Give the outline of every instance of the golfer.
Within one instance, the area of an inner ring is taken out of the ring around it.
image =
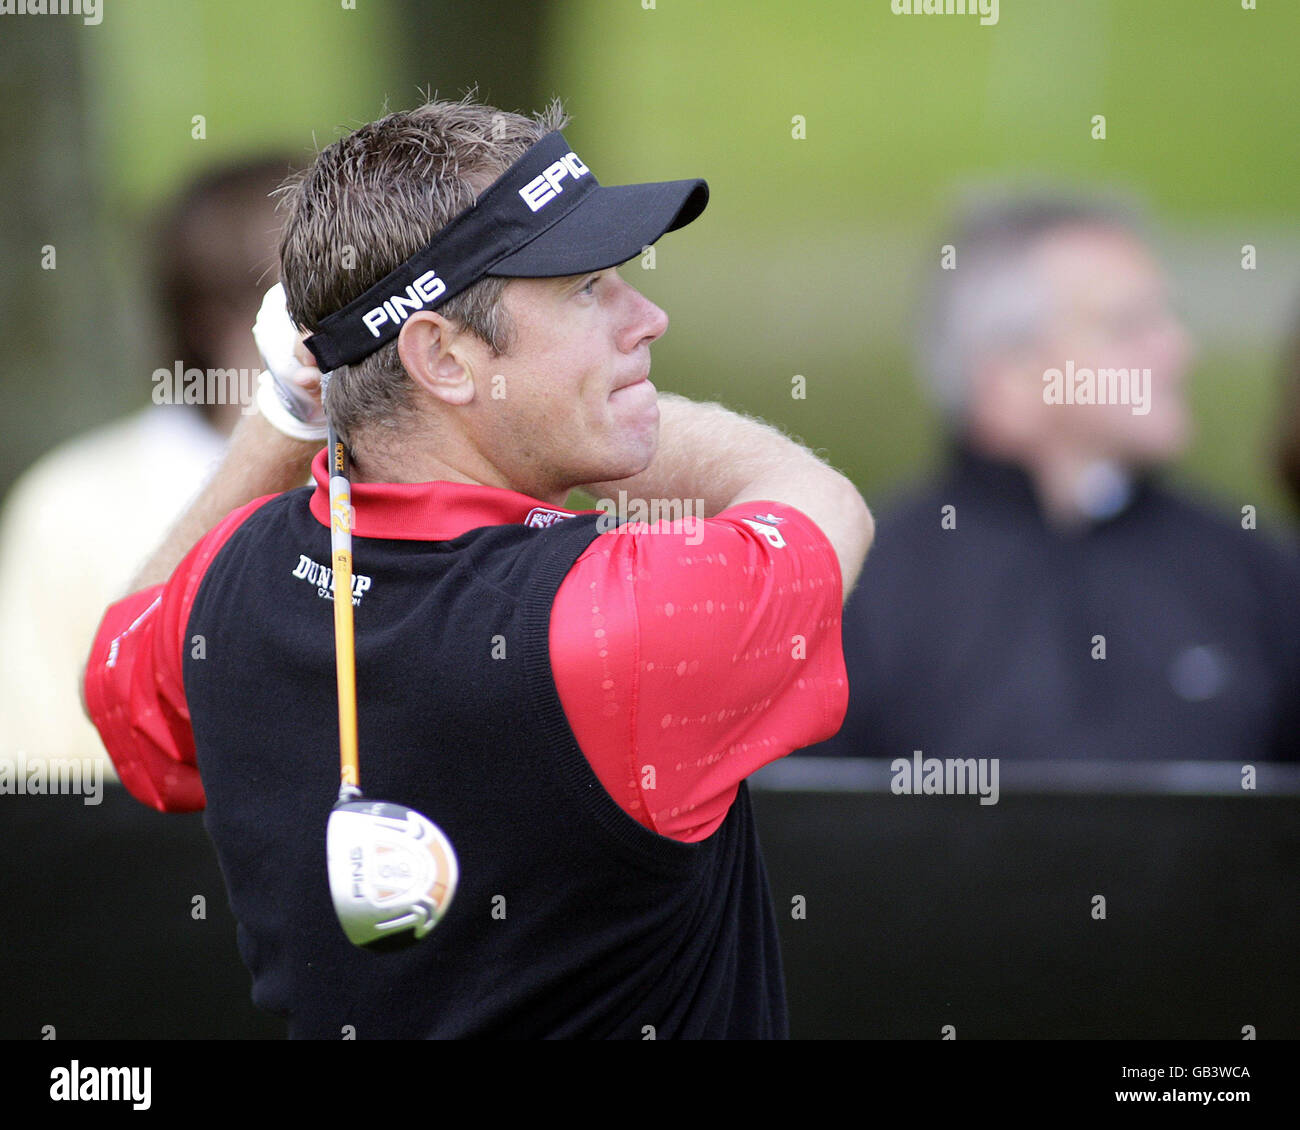
[[[835,733],[847,708],[839,615],[873,537],[867,506],[845,478],[767,424],[658,391],[650,381],[650,349],[669,322],[616,268],[704,211],[709,191],[702,180],[605,187],[559,132],[567,122],[559,103],[530,119],[463,99],[385,116],[328,147],[285,188],[281,264],[288,309],[317,363],[241,423],[212,482],[98,630],[83,682],[86,705],[127,788],[160,811],[206,810],[258,1005],[286,1018],[291,1037],[781,1038],[788,1030],[776,917],[744,779],[764,764]],[[339,785],[328,478],[319,416],[285,408],[320,376],[330,372],[323,409],[351,452],[358,740],[367,794],[418,809],[445,831],[459,856],[459,890],[429,937],[402,952],[375,954],[351,946],[335,916],[325,869],[325,825]],[[582,513],[565,507],[575,486],[597,499],[681,509],[683,516],[613,525],[609,505]]]

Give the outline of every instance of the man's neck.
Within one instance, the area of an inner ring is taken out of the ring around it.
[[[1097,453],[1068,451],[1044,451],[1022,464],[1033,483],[1040,507],[1049,524],[1062,531],[1075,531],[1111,517],[1125,508],[1133,494],[1133,477],[1130,469]]]
[[[352,462],[351,476],[354,482],[397,483],[416,483],[443,481],[486,486],[514,491],[556,506],[564,506],[569,490],[548,491],[545,487],[517,482],[476,452],[466,452],[457,448],[444,455],[436,454],[437,441],[405,434],[401,438],[382,436],[377,438],[371,433],[362,436],[349,454]]]
[[[976,453],[1020,468],[1028,478],[1045,521],[1050,526],[1062,532],[1073,532],[1114,516],[1127,506],[1133,496],[1134,478],[1132,469],[1098,452],[1057,446],[1043,447],[1027,451],[1010,450],[969,438],[970,449]]]

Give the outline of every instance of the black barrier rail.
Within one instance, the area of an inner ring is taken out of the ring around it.
[[[794,1038],[1095,1040],[1300,1039],[1300,767],[1259,763],[1253,789],[1244,789],[1241,763],[1002,763],[997,803],[982,804],[976,795],[897,794],[893,762],[791,758],[752,777],[754,804],[781,936]],[[7,866],[0,868],[0,930],[7,948],[0,978],[0,1038],[39,1040],[50,1030],[59,1039],[277,1038],[285,1026],[253,1007],[219,870],[200,817],[155,814],[110,785],[97,806],[75,796],[0,796]]]
[[[4,833],[5,865],[0,868],[0,931],[5,951],[0,970],[0,1038],[36,1040],[146,1040],[283,1038],[285,1024],[253,1007],[250,978],[239,957],[234,921],[214,851],[199,815],[159,814],[136,801],[117,784],[106,784],[97,800],[77,795],[0,795],[0,826]]]
[[[1273,762],[1193,761],[1139,762],[1126,761],[999,761],[999,788],[1003,791],[1026,793],[1095,793],[1141,795],[1300,796],[1300,765]],[[914,767],[917,754],[911,752],[891,760],[843,758],[787,757],[760,770],[749,778],[751,787],[762,790],[891,792],[902,768],[894,768],[900,761]],[[922,763],[945,760],[922,754]]]
[[[996,804],[975,795],[895,791],[898,762],[794,759],[771,765],[750,781],[781,937],[794,1038],[1109,1040],[1230,1040],[1300,1038],[1300,773],[1295,766],[1260,763],[1251,788],[1244,788],[1242,763],[1018,763],[1001,765]]]

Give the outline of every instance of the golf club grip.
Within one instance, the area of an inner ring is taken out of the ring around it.
[[[360,788],[359,776],[353,609],[351,596],[352,584],[352,557],[351,532],[352,512],[346,448],[330,424],[328,431],[332,561],[334,578],[334,626],[339,717],[341,784]]]

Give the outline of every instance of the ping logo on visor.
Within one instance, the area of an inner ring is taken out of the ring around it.
[[[407,287],[404,293],[392,295],[380,305],[366,312],[362,317],[362,321],[374,337],[380,337],[380,328],[386,321],[399,326],[411,312],[423,308],[446,293],[446,286],[433,269],[423,274]]]
[[[707,204],[708,188],[702,179],[659,182],[604,188],[557,130],[537,142],[480,195],[474,204],[453,218],[423,248],[336,313],[321,320],[318,332],[305,341],[323,373],[358,362],[395,338],[412,313],[438,307],[485,276],[537,278],[570,276],[607,268],[631,259],[667,232],[695,220]]]

